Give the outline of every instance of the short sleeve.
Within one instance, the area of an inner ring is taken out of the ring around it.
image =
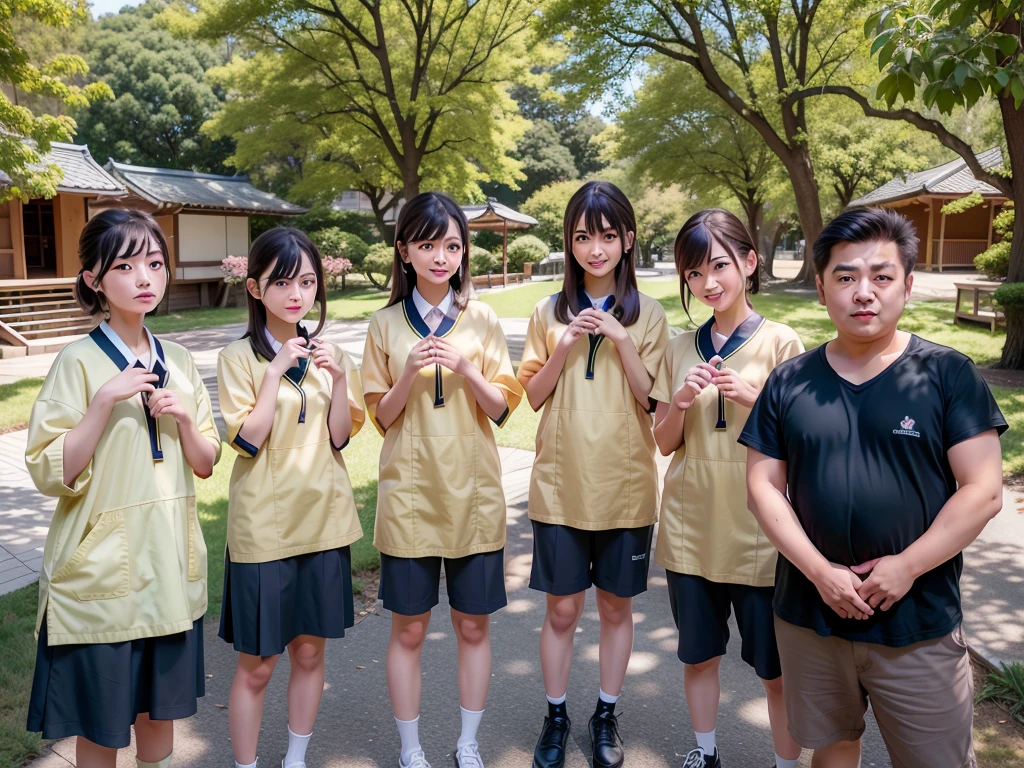
[[[648,373],[652,378],[656,377],[663,360],[669,341],[668,325],[665,313],[660,305],[656,305],[653,311],[639,348],[638,353]]]
[[[521,402],[524,392],[514,373],[505,337],[496,316],[492,314],[489,318],[487,335],[483,345],[484,359],[482,369],[483,376],[490,384],[502,390],[506,403],[506,409],[499,419],[494,420],[497,426],[503,427],[512,413]]]
[[[201,435],[215,446],[214,465],[218,462],[221,456],[222,444],[213,416],[212,402],[207,389],[195,364],[190,355],[189,362],[191,366],[190,376],[196,408],[194,419]]]
[[[542,300],[535,308],[528,324],[523,353],[517,377],[520,384],[525,388],[532,377],[543,368],[549,357],[549,351],[547,347],[547,329],[544,316],[546,303],[550,303],[553,300],[549,297]]]
[[[220,411],[227,430],[227,441],[242,457],[251,458],[257,455],[259,448],[244,440],[238,433],[255,406],[257,395],[252,373],[243,366],[241,362],[232,360],[222,352],[218,357],[217,376]]]
[[[801,340],[797,334],[791,330],[791,334],[788,338],[780,339],[777,351],[775,363],[776,366],[787,360],[802,354],[805,350]]]
[[[367,335],[360,369],[362,390],[367,414],[378,432],[384,436],[386,432],[377,421],[376,414],[377,405],[382,398],[394,385],[388,367],[389,356],[383,347],[382,335],[376,312],[371,318]]]
[[[968,358],[953,374],[954,378],[952,387],[943,387],[947,394],[944,410],[943,441],[947,450],[956,444],[994,428],[1000,436],[1009,427],[987,384],[972,361]]]
[[[351,428],[348,439],[340,446],[335,445],[332,439],[332,445],[337,451],[345,448],[350,440],[360,431],[365,422],[366,414],[364,404],[361,380],[359,371],[349,355],[339,347],[335,345],[336,360],[346,373],[347,391],[347,400],[351,418]]]
[[[88,407],[84,372],[73,362],[65,361],[62,353],[56,360],[46,378],[31,412],[28,430],[25,462],[30,475],[36,487],[43,495],[53,497],[81,495],[89,484],[93,469],[92,458],[70,487],[63,483],[63,456],[66,434],[82,420]]]
[[[666,349],[657,370],[650,395],[651,400],[670,404],[673,392],[672,388],[675,369],[673,348],[670,343]]]
[[[776,370],[770,374],[765,385],[756,401],[738,440],[740,444],[780,461],[787,461],[787,454],[783,429],[781,404],[782,382]]]

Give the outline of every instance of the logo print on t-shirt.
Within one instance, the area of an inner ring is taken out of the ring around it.
[[[913,430],[915,424],[915,420],[906,415],[900,423],[900,429],[894,429],[893,434],[910,436],[915,437],[921,437],[920,432]]]

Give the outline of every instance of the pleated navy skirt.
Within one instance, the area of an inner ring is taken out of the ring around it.
[[[219,636],[239,652],[264,657],[282,654],[289,643],[301,634],[331,639],[344,637],[346,629],[354,625],[350,548],[347,546],[263,563],[233,563],[226,552],[222,608]]]
[[[197,712],[197,698],[205,695],[205,673],[203,649],[203,620],[198,619],[190,630],[171,635],[114,643],[47,646],[46,622],[40,631],[26,730],[42,733],[45,740],[81,736],[98,745],[110,748],[124,748],[130,745],[132,725],[140,713],[148,713],[152,720],[175,720],[190,717]]]

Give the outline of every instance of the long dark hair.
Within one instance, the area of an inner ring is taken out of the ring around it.
[[[574,316],[590,305],[581,305],[585,271],[572,254],[573,234],[579,221],[583,218],[587,232],[593,236],[603,231],[603,218],[617,232],[624,249],[621,258],[615,269],[615,307],[621,311],[620,321],[625,327],[634,324],[639,317],[640,301],[632,255],[635,245],[636,221],[633,209],[629,201],[619,188],[609,182],[592,181],[585,184],[572,196],[565,211],[563,227],[565,267],[563,285],[556,299],[555,314],[557,320],[568,325],[571,312]],[[626,249],[627,233],[634,233],[634,246]]]
[[[470,247],[468,222],[463,211],[452,198],[442,192],[425,192],[417,195],[404,205],[399,214],[396,226],[392,284],[392,289],[387,307],[401,302],[411,295],[417,281],[417,276],[412,265],[403,261],[398,243],[405,245],[442,238],[447,233],[450,221],[454,221],[458,226],[463,246],[462,262],[458,271],[450,277],[449,282],[455,294],[454,301],[459,308],[464,308],[471,292],[469,252]]]
[[[724,209],[713,208],[700,211],[689,218],[682,227],[674,242],[675,263],[680,280],[680,292],[683,308],[689,318],[690,301],[693,295],[688,286],[685,273],[710,261],[714,241],[718,242],[742,273],[742,263],[750,251],[758,252],[746,227],[734,214]],[[752,275],[746,279],[746,294],[757,294],[760,287],[760,262]]]
[[[105,300],[99,290],[99,284],[118,258],[127,259],[147,250],[151,238],[157,242],[162,253],[169,289],[171,278],[169,254],[166,239],[160,226],[150,214],[134,209],[109,209],[96,214],[83,228],[79,242],[79,257],[82,267],[77,277],[75,288],[76,299],[83,310],[91,316],[106,312]],[[90,286],[84,275],[84,271],[93,271],[95,276],[94,283]]]
[[[253,279],[259,284],[262,274],[273,266],[265,282],[266,286],[281,278],[291,279],[297,276],[302,266],[302,255],[307,254],[312,264],[317,280],[316,302],[319,306],[319,323],[310,336],[317,337],[326,323],[326,290],[321,255],[313,242],[300,230],[290,227],[276,227],[261,234],[251,245],[248,256],[247,278]],[[254,354],[267,360],[273,360],[275,353],[266,337],[267,311],[263,301],[256,298],[246,290],[249,318],[247,331],[243,338],[248,338]],[[304,329],[299,325],[300,333]]]

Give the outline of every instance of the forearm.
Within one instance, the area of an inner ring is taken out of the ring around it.
[[[193,420],[189,418],[186,423],[178,422],[179,435],[185,460],[197,476],[204,479],[212,476],[217,449],[209,440],[204,437]]]
[[[828,561],[815,547],[806,534],[786,496],[769,482],[748,482],[748,506],[756,518],[761,528],[778,551],[813,582],[821,571],[830,567]]]
[[[507,405],[503,391],[485,379],[481,371],[471,366],[467,366],[468,370],[463,375],[479,406],[492,420],[498,421],[505,412]]]
[[[343,446],[351,436],[352,426],[352,419],[348,399],[347,377],[343,377],[334,381],[330,408],[328,418],[328,427],[333,446]]]
[[[569,350],[558,345],[549,358],[537,373],[528,380],[524,388],[531,406],[536,411],[540,409],[555,390]]]
[[[669,403],[664,417],[654,426],[654,436],[659,449],[663,455],[667,456],[675,452],[684,442],[684,427],[686,411],[677,407],[673,403]]]
[[[275,414],[280,385],[280,376],[273,374],[269,369],[264,376],[257,396],[256,403],[239,430],[238,435],[243,439],[258,449],[265,443],[271,431]]]
[[[378,423],[385,431],[394,423],[405,408],[416,375],[418,375],[418,371],[411,374],[404,370],[400,377],[386,394],[379,401],[376,411],[376,418]]]
[[[1002,504],[1002,488],[1000,484],[986,483],[975,483],[961,486],[942,508],[934,521],[924,534],[901,553],[915,579],[944,563],[962,551],[973,542],[992,518],[1000,511]]]
[[[63,484],[71,487],[93,458],[98,443],[112,412],[114,402],[105,398],[96,398],[88,407],[81,421],[65,435],[63,447]]]
[[[650,405],[649,396],[653,383],[653,379],[644,365],[635,346],[627,335],[626,340],[616,343],[616,348],[625,374],[634,398],[647,410]]]

